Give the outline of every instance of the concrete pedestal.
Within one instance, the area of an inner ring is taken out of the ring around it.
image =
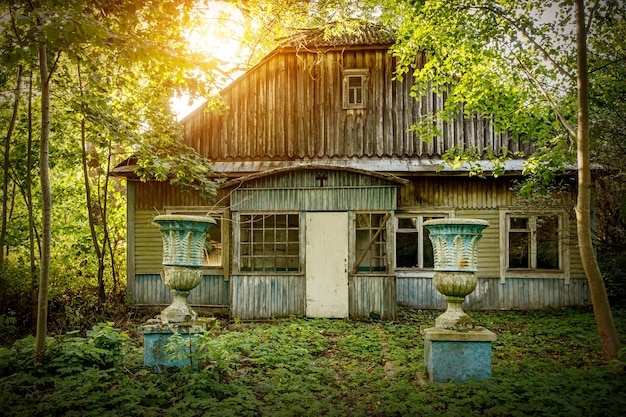
[[[180,334],[182,338],[192,343],[191,349],[195,349],[191,337],[196,334],[202,334],[207,328],[206,323],[180,324],[155,323],[143,325],[138,328],[138,332],[144,336],[144,366],[156,372],[162,372],[167,368],[180,368],[191,363],[189,348],[187,344],[186,350],[186,354],[182,359],[175,358],[171,360],[168,359],[174,352],[165,353],[165,348],[173,334]]]
[[[421,330],[424,336],[424,353],[425,365],[431,382],[460,382],[470,379],[482,380],[491,376],[491,356],[492,342],[497,339],[496,334],[484,328],[478,328],[465,331],[456,331],[432,327]]]

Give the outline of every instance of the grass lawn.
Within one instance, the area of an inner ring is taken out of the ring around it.
[[[25,339],[8,348],[0,348],[0,413],[5,416],[196,416],[585,416],[626,416],[626,372],[609,369],[603,362],[593,315],[590,310],[558,310],[527,312],[469,312],[479,324],[497,333],[498,339],[493,346],[493,376],[486,381],[442,384],[428,382],[423,361],[423,341],[419,326],[433,324],[438,312],[401,309],[397,322],[289,318],[262,323],[224,323],[197,339],[200,350],[192,358],[201,370],[191,369],[155,374],[144,369],[141,342],[107,325],[97,326],[85,335],[69,334],[50,341],[46,365],[34,370],[30,362],[33,339]],[[626,345],[626,308],[613,311],[622,343]]]

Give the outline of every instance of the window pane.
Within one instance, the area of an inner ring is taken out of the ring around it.
[[[359,89],[362,85],[362,78],[359,76],[351,76],[349,77],[348,78],[348,84],[350,88],[359,87]]]
[[[528,228],[528,218],[517,217],[514,217],[510,218],[510,228],[513,229],[527,230]]]
[[[398,218],[398,229],[415,229],[416,227],[417,219],[413,217],[414,218]]]
[[[529,256],[530,234],[526,232],[509,232],[509,268],[530,268],[529,260]]]
[[[299,258],[299,215],[270,214],[268,215],[241,215],[240,220],[240,266],[242,271],[285,271],[289,270],[300,271]]]
[[[416,231],[411,233],[401,232],[396,233],[396,267],[401,268],[412,268],[418,266],[418,260],[417,256],[418,250],[418,233]]]
[[[546,269],[559,269],[559,256],[558,233],[558,217],[537,217],[537,268]]]
[[[434,268],[434,252],[432,243],[429,236],[430,232],[424,228],[423,239],[423,268]]]
[[[203,262],[204,266],[220,267],[222,263],[222,249],[221,226],[222,222],[220,217],[213,217],[217,223],[210,227],[207,237],[204,253],[204,260]]]
[[[429,236],[431,234],[427,228],[423,228],[422,238],[423,240],[422,246],[423,254],[423,268],[434,268],[434,252],[432,243]],[[430,220],[446,218],[441,216],[428,216],[430,217],[423,216],[423,222]]]
[[[386,252],[386,234],[384,225],[382,221],[385,215],[376,213],[357,213],[356,218],[355,258],[357,263],[357,272],[379,272],[386,271],[386,261],[387,257]]]

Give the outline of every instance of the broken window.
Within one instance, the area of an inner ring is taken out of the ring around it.
[[[389,215],[384,213],[355,213],[355,230],[356,234],[355,245],[355,259],[356,263],[353,272],[358,273],[387,272],[386,225]]]

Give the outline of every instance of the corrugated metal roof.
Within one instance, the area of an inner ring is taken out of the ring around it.
[[[326,25],[322,27],[301,30],[296,34],[288,38],[283,39],[280,47],[285,48],[293,47],[297,48],[301,47],[314,48],[345,46],[388,45],[393,44],[396,38],[394,33],[391,29],[378,24],[374,24],[366,22],[359,22],[355,24],[352,22],[347,24],[335,23]]]

